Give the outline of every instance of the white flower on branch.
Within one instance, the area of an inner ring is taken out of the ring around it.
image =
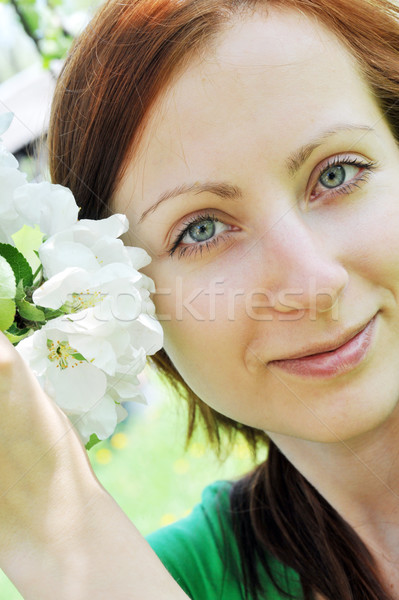
[[[0,143],[0,303],[3,311],[0,323],[5,333],[31,368],[45,390],[68,416],[86,444],[94,433],[100,440],[109,437],[127,413],[121,403],[129,401],[143,402],[137,377],[145,367],[146,357],[161,349],[163,340],[162,328],[155,318],[155,308],[150,296],[155,290],[151,279],[138,271],[152,260],[143,249],[125,246],[119,237],[128,231],[128,220],[124,215],[116,214],[98,221],[86,220],[78,221],[78,208],[71,192],[67,188],[49,183],[30,184],[18,169],[18,162]],[[10,118],[0,114],[0,136]]]

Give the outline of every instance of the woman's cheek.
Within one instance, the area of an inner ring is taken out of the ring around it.
[[[349,224],[346,239],[343,243],[347,248],[345,255],[346,261],[357,275],[374,284],[386,288],[396,289],[399,285],[399,263],[397,259],[399,252],[399,194],[394,198],[382,188],[380,192],[373,203],[367,203],[363,211],[358,211],[356,219]]]

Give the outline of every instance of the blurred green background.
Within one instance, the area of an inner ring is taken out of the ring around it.
[[[112,438],[97,445],[88,452],[96,474],[100,481],[136,525],[143,535],[185,516],[200,499],[203,488],[209,483],[218,479],[229,479],[237,477],[250,469],[254,464],[247,444],[241,440],[234,444],[221,460],[217,458],[202,431],[197,431],[187,450],[185,446],[186,413],[184,403],[170,393],[147,371],[142,378],[144,391],[148,399],[148,405],[128,404],[131,411],[129,418],[119,426]],[[0,600],[21,600],[22,596],[0,570]]]

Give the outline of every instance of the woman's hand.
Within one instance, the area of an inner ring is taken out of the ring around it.
[[[43,391],[28,367],[4,335],[0,334],[0,565],[27,600],[85,600],[90,597],[100,598],[153,600],[166,599],[183,600],[186,596],[168,574],[153,552],[121,510],[99,483],[92,471],[86,453],[68,419]]]
[[[54,512],[54,500],[59,500],[61,493],[66,502],[85,492],[95,480],[84,451],[71,425],[65,416],[43,391],[28,367],[6,338],[0,333],[0,532],[0,557],[9,553],[14,535],[25,535],[38,540],[57,539],[62,533],[62,509],[59,514]],[[75,481],[77,475],[84,483],[83,489],[79,490]]]

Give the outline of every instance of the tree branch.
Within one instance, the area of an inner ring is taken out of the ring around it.
[[[13,6],[21,22],[23,28],[25,32],[30,38],[34,43],[38,52],[42,57],[41,47],[40,49],[39,39],[36,35],[34,31],[32,31],[26,18],[23,12],[18,4],[17,0],[9,0],[11,5]]]

